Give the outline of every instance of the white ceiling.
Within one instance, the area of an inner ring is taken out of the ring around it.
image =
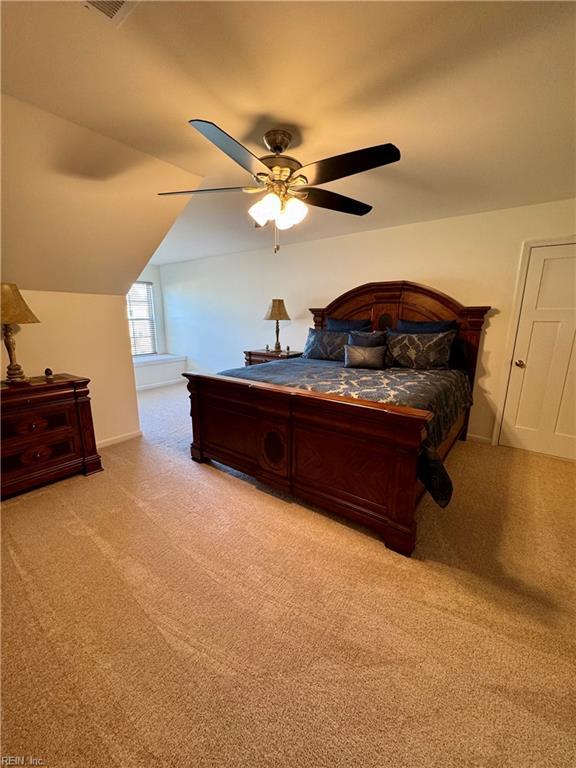
[[[142,2],[118,29],[80,2],[11,2],[3,4],[3,91],[202,177],[201,187],[247,184],[248,175],[186,124],[190,118],[203,118],[217,123],[257,154],[265,153],[259,137],[270,127],[296,126],[300,141],[290,152],[305,164],[333,154],[391,141],[401,149],[401,162],[325,186],[374,205],[373,212],[362,218],[312,208],[306,222],[283,234],[283,242],[295,242],[424,220],[566,198],[575,195],[575,7],[573,3],[388,2]],[[269,246],[272,236],[269,229],[255,230],[245,212],[253,199],[239,193],[192,198],[153,257],[156,264]],[[157,198],[157,206],[167,205],[166,198]]]

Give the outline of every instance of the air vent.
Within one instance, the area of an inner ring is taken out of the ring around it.
[[[138,2],[128,2],[125,0],[86,0],[84,7],[90,10],[94,10],[103,15],[107,20],[111,22],[116,26],[123,22],[127,16],[131,13],[138,4]]]
[[[111,19],[113,19],[126,3],[126,0],[123,0],[115,2],[109,1],[95,2],[90,1],[86,4],[93,7]]]

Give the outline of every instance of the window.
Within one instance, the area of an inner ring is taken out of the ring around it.
[[[152,283],[146,282],[135,282],[127,295],[127,305],[128,319],[131,343],[132,356],[153,354],[157,352]]]

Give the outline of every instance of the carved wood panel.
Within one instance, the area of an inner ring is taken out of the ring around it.
[[[293,474],[296,479],[309,485],[330,489],[335,494],[343,492],[362,501],[363,505],[372,506],[379,509],[380,514],[386,514],[388,501],[391,497],[391,484],[390,465],[394,463],[394,452],[389,446],[377,445],[370,441],[352,438],[348,435],[328,434],[323,431],[297,426],[294,432],[294,457]],[[383,471],[384,464],[388,468]]]
[[[259,424],[259,442],[258,459],[261,467],[265,470],[285,477],[289,477],[291,448],[290,431],[290,422],[265,420]]]

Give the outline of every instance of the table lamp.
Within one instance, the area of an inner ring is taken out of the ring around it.
[[[7,383],[11,385],[16,384],[24,384],[29,381],[20,365],[16,362],[14,332],[13,325],[17,325],[40,322],[27,305],[15,284],[11,283],[1,283],[1,319],[4,341],[10,361],[7,367]]]
[[[264,319],[267,320],[276,320],[276,340],[274,349],[277,353],[281,351],[281,346],[279,340],[279,320],[289,320],[291,319],[286,310],[283,299],[272,299]]]

